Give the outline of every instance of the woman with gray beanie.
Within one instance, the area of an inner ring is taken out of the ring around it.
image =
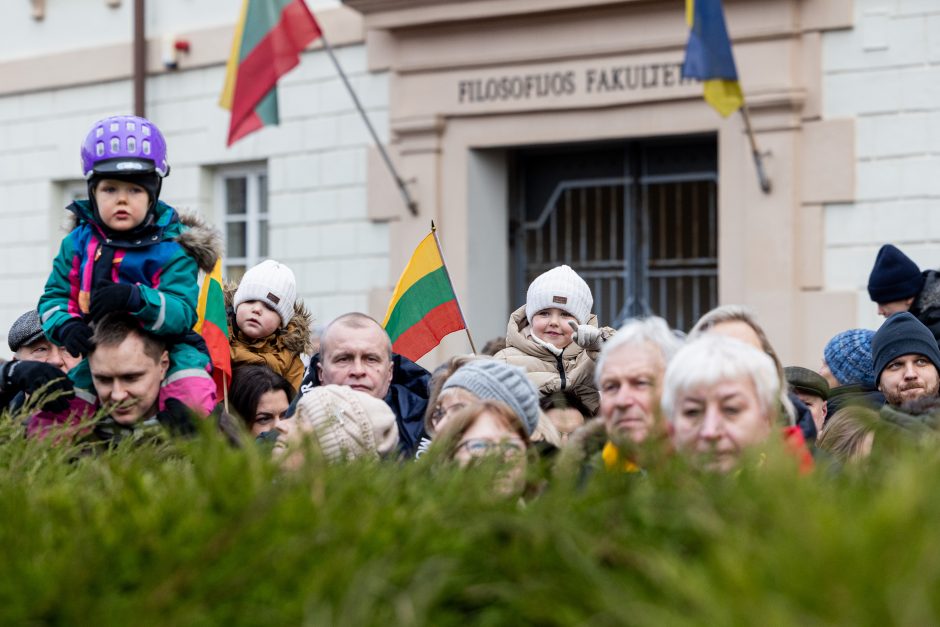
[[[450,410],[459,409],[470,400],[494,400],[503,402],[515,412],[522,421],[530,435],[535,432],[539,422],[540,411],[538,393],[522,368],[491,359],[479,359],[466,364],[449,377],[443,387],[439,399],[439,404],[443,405],[448,401],[450,396],[463,397],[464,401],[447,405]],[[439,432],[450,415],[444,415],[437,423],[435,427]]]

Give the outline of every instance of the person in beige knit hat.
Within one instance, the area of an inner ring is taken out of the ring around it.
[[[277,428],[280,432],[274,451],[275,457],[284,457],[284,464],[288,467],[298,467],[303,460],[301,445],[304,437],[313,436],[314,442],[328,462],[333,463],[363,458],[372,459],[382,459],[394,453],[398,443],[398,430],[394,413],[384,401],[346,386],[326,385],[309,390],[299,401],[293,418],[279,422]]]
[[[587,283],[568,265],[560,265],[538,276],[529,286],[525,305],[514,311],[509,320],[506,339],[507,347],[495,355],[496,359],[522,367],[543,397],[564,390],[572,390],[591,412],[596,412],[599,404],[597,390],[594,384],[594,365],[603,343],[616,332],[608,327],[599,328],[596,316],[591,313],[593,297]]]

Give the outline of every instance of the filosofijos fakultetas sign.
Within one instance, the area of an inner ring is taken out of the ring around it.
[[[509,74],[460,80],[457,86],[457,102],[461,104],[514,100],[524,100],[592,94],[600,95],[615,92],[638,92],[676,87],[685,84],[695,85],[696,81],[681,78],[682,62],[670,62],[583,68],[580,72],[573,70],[518,74]]]
[[[404,93],[423,101],[413,103],[421,108],[433,108],[438,113],[471,113],[512,110],[586,107],[701,96],[701,86],[697,81],[683,79],[681,75],[682,58],[678,55],[648,54],[601,59],[564,61],[552,64],[544,63],[465,70],[454,70],[439,74],[413,75],[403,81]]]

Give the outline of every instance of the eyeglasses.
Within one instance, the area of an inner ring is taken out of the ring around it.
[[[497,442],[484,439],[470,439],[462,442],[458,445],[457,450],[464,449],[473,457],[481,457],[489,455],[493,453],[499,453],[506,457],[521,456],[525,451],[524,447],[520,442],[509,440],[504,440]]]
[[[432,414],[432,420],[436,423],[445,417],[464,408],[467,405],[464,403],[455,403],[445,408],[438,405]]]

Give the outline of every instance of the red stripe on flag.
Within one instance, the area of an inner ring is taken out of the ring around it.
[[[393,351],[415,362],[439,344],[442,338],[451,333],[465,328],[456,300],[451,300],[432,309],[418,322],[402,333],[393,345]]]
[[[278,79],[299,63],[299,55],[308,44],[320,37],[321,33],[320,27],[302,0],[296,0],[284,8],[278,22],[238,65],[231,114],[231,121],[228,145],[261,126],[236,134],[254,113],[254,109],[269,91],[276,86]]]
[[[263,127],[264,123],[258,115],[252,110],[248,117],[236,122],[234,115],[232,117],[228,141],[229,146],[243,137]]]
[[[232,370],[230,346],[226,333],[209,320],[205,320],[201,334],[206,344],[212,365],[212,376],[217,385],[219,398],[224,398],[224,390],[231,381]],[[225,378],[221,377],[224,372]]]

